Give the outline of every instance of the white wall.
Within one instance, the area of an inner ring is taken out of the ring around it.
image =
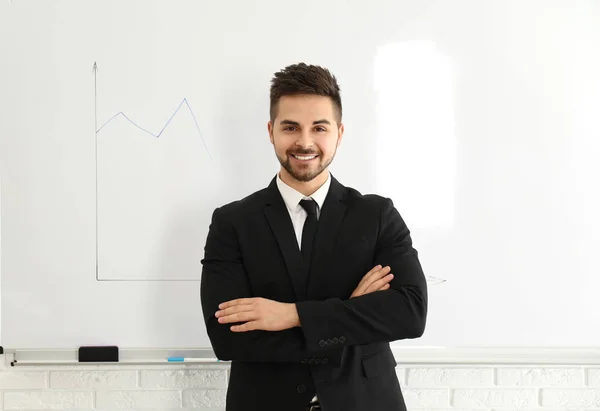
[[[129,366],[38,367],[0,367],[0,409],[8,410],[73,409],[127,409],[131,410],[154,409],[166,410],[171,409],[224,410],[229,366],[223,365],[170,365],[137,367]],[[428,363],[416,364],[398,364],[397,372],[409,410],[453,411],[466,410],[490,411],[537,410],[541,411],[576,410],[580,411],[600,409],[600,365],[542,365],[524,360],[519,364],[490,363],[457,365]]]

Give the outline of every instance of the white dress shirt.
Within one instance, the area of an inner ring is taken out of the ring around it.
[[[329,189],[331,181],[329,173],[326,182],[310,196],[306,196],[299,192],[282,181],[278,172],[276,182],[292,221],[299,249],[301,249],[302,232],[305,221],[307,217],[307,213],[300,204],[300,200],[312,198],[317,204],[317,219],[319,218],[321,210]],[[316,394],[312,401],[317,401],[317,397]]]
[[[329,174],[325,183],[310,196],[306,196],[299,192],[282,181],[278,172],[277,177],[277,185],[285,203],[293,224],[294,229],[299,248],[301,248],[301,239],[303,227],[307,216],[307,213],[300,204],[300,200],[312,198],[317,204],[317,218],[319,218],[322,207],[328,192],[331,181],[331,178]]]

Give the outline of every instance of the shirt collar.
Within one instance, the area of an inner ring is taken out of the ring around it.
[[[326,182],[310,196],[306,196],[291,187],[281,180],[279,173],[277,173],[277,185],[280,192],[286,205],[289,210],[295,212],[300,205],[299,204],[300,200],[311,197],[317,204],[319,210],[321,210],[329,189],[331,182],[331,178],[329,172]]]

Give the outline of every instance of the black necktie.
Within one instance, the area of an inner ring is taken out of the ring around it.
[[[301,250],[306,271],[308,273],[310,267],[313,242],[317,227],[317,205],[315,201],[311,199],[304,200],[300,200],[300,204],[307,212],[307,217],[303,227],[301,243]]]

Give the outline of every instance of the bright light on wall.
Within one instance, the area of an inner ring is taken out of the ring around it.
[[[376,168],[378,192],[392,198],[411,228],[446,228],[452,226],[454,219],[454,201],[456,170],[456,147],[453,85],[454,79],[453,68],[449,58],[438,51],[434,43],[427,41],[408,41],[381,47],[376,55],[374,67],[374,80],[377,96],[377,134],[376,138],[377,152]]]

